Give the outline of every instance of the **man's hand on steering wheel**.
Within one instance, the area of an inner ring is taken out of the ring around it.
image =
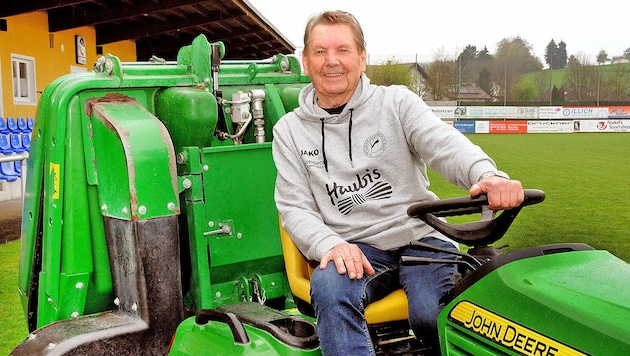
[[[488,208],[494,211],[511,209],[520,205],[524,199],[524,194],[522,185],[520,181],[507,179],[500,176],[495,175],[486,178],[471,186],[470,191],[470,196],[475,197],[486,193],[488,200]]]

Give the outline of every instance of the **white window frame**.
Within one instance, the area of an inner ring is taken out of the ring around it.
[[[13,101],[15,105],[37,105],[35,71],[35,58],[33,57],[16,54],[11,53],[11,57],[12,89]]]

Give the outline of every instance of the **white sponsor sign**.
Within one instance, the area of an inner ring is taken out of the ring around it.
[[[608,119],[608,107],[564,107],[562,111],[562,117],[566,119],[580,119],[597,118]]]
[[[441,106],[431,106],[431,109],[434,114],[440,118],[445,119],[454,119],[455,117],[455,107]]]
[[[543,121],[528,121],[527,133],[572,133],[574,130],[574,124],[573,120],[545,120]]]
[[[539,118],[542,119],[561,119],[562,117],[562,113],[563,107],[561,106],[548,106],[544,107],[539,107],[538,110]]]
[[[630,132],[630,120],[615,119],[611,120],[574,120],[574,126],[575,132]]]

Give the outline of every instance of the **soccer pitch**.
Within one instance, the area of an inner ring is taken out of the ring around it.
[[[574,134],[485,134],[467,135],[470,139],[484,149],[495,161],[499,168],[522,182],[524,188],[544,190],[547,198],[542,203],[524,208],[504,238],[495,245],[509,244],[507,251],[532,246],[556,243],[580,242],[588,244],[595,248],[607,250],[630,263],[630,133],[578,133]],[[19,241],[0,246],[0,323],[5,326],[5,335],[0,341],[0,354],[6,354],[28,334],[17,291],[17,270],[19,254]],[[467,195],[469,193],[449,183],[430,170],[431,189],[443,198]]]
[[[508,173],[514,179],[520,180],[524,188],[544,190],[547,198],[542,203],[524,208],[504,238],[496,244],[509,243],[509,250],[544,244],[574,242],[586,243],[597,249],[606,249],[626,261],[630,261],[630,135],[626,133],[577,133],[573,134],[473,134],[467,135],[473,142],[483,148],[495,161],[500,169]],[[468,193],[447,182],[440,176],[430,171],[431,188],[442,198],[464,195]]]

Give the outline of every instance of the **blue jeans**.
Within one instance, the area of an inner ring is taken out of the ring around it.
[[[409,319],[410,325],[415,334],[431,343],[437,343],[437,318],[442,307],[438,301],[453,285],[452,276],[456,271],[456,266],[451,264],[436,264],[404,266],[399,263],[401,255],[438,258],[456,258],[452,254],[416,250],[406,247],[391,251],[383,251],[361,243],[357,244],[371,263],[376,272],[373,276],[364,275],[361,280],[351,280],[345,275],[339,275],[332,261],[324,270],[316,268],[311,278],[311,301],[315,309],[321,349],[324,355],[375,355],[364,314],[365,307],[370,303],[380,299],[402,286],[409,299]],[[438,246],[455,249],[452,244],[432,237],[427,237],[421,241]]]

